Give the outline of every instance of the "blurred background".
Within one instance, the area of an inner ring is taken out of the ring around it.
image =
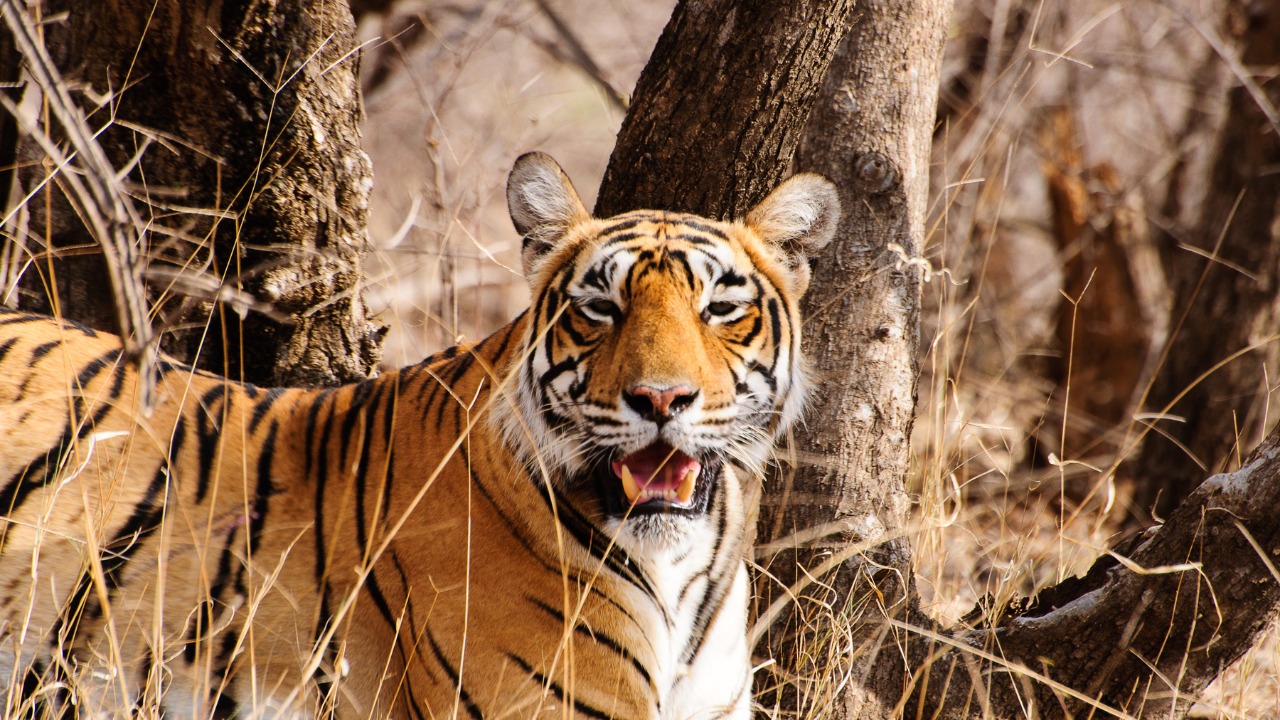
[[[957,0],[948,37],[935,136],[929,232],[924,254],[931,271],[924,299],[913,493],[921,531],[915,539],[920,589],[935,616],[954,623],[980,599],[1027,595],[1086,569],[1099,553],[1159,518],[1157,482],[1136,475],[1140,430],[1180,419],[1149,411],[1167,337],[1185,320],[1173,300],[1179,266],[1204,278],[1206,265],[1249,287],[1273,283],[1277,269],[1210,258],[1246,193],[1219,180],[1230,120],[1255,122],[1229,111],[1232,93],[1263,86],[1276,75],[1266,47],[1280,42],[1280,22],[1271,3],[1060,0]],[[467,2],[355,0],[352,5],[368,48],[361,63],[367,113],[363,142],[375,169],[367,300],[381,322],[389,325],[384,364],[406,365],[459,340],[484,337],[522,310],[528,299],[504,196],[506,174],[517,155],[538,148],[560,160],[590,208],[636,79],[675,4],[669,0],[507,0]],[[1217,462],[1175,442],[1157,454],[1199,476],[1234,468],[1275,423],[1276,352],[1273,343],[1239,359],[1262,381],[1229,409],[1234,453]],[[1275,717],[1280,704],[1275,633],[1214,684],[1192,714],[1202,717]],[[1240,320],[1254,339],[1275,331],[1263,312]]]

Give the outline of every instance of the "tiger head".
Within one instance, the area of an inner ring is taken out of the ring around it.
[[[513,409],[500,420],[509,444],[536,475],[545,474],[564,491],[593,501],[604,520],[621,539],[677,541],[706,516],[720,485],[741,482],[741,471],[759,478],[776,440],[801,413],[806,389],[798,304],[811,278],[806,257],[832,240],[840,214],[838,194],[830,182],[814,174],[798,174],[782,184],[740,221],[722,222],[672,212],[636,211],[605,219],[591,218],[563,170],[547,154],[529,153],[517,159],[506,192],[514,226],[523,236],[522,263],[533,297],[521,350]]]

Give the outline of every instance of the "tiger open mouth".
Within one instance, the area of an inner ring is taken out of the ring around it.
[[[637,515],[657,513],[682,514],[700,514],[705,512],[710,493],[710,487],[720,474],[720,462],[713,458],[700,460],[659,441],[642,449],[612,461],[609,465],[608,477],[602,477],[610,511],[620,515]]]

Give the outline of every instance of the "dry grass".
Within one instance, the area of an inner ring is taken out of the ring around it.
[[[1075,411],[1056,368],[1074,349],[1059,332],[1069,283],[1067,264],[1078,248],[1063,246],[1053,204],[1055,174],[1076,174],[1091,197],[1086,224],[1113,224],[1117,207],[1134,207],[1151,222],[1191,228],[1204,190],[1192,182],[1182,191],[1178,218],[1157,214],[1174,162],[1185,160],[1190,178],[1203,177],[1231,78],[1191,19],[1215,28],[1223,10],[1215,4],[1054,0],[958,0],[946,57],[926,257],[939,270],[926,290],[913,481],[916,572],[923,601],[936,618],[954,622],[984,596],[1028,595],[1084,569],[1126,528],[1134,486],[1121,462],[1136,449],[1119,441],[1132,413],[1116,422]],[[366,17],[360,32],[369,39],[417,16],[428,30],[417,43],[384,49],[391,73],[366,99],[365,146],[375,169],[367,300],[381,321],[391,326],[384,361],[392,367],[411,363],[462,338],[479,339],[502,325],[528,302],[514,233],[506,214],[504,182],[514,157],[538,148],[559,159],[590,207],[623,114],[596,81],[553,51],[564,44],[537,4],[520,0],[450,4],[401,0],[392,16]],[[671,0],[560,0],[555,3],[613,87],[631,88],[671,10]],[[1199,717],[1255,718],[1280,716],[1280,633],[1276,631],[1218,679],[1192,712]],[[850,654],[865,652],[836,631],[818,637],[802,669],[811,716],[820,716]],[[1209,113],[1209,121],[1195,132],[1182,132],[1192,107]],[[1160,314],[1157,292],[1134,299],[1139,311]],[[1130,330],[1156,343],[1160,335],[1150,326]],[[1107,390],[1127,397],[1131,386]]]

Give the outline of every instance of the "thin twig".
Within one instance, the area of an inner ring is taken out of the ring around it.
[[[564,59],[576,65],[601,87],[612,104],[624,113],[627,109],[628,102],[622,93],[609,82],[602,71],[571,29],[551,6],[548,0],[534,0],[551,23],[567,48],[569,57],[563,58],[557,46],[539,43],[542,47],[559,59]]]

